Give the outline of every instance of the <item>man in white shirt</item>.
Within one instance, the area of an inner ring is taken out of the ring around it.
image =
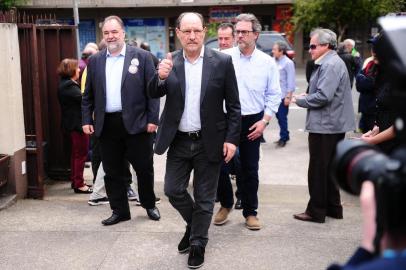
[[[261,26],[257,18],[252,14],[240,14],[236,19],[235,31],[236,41],[239,46],[223,51],[232,56],[234,66],[238,85],[241,108],[242,119],[241,127],[240,144],[239,148],[242,172],[241,195],[243,211],[246,227],[251,230],[257,230],[261,229],[261,225],[257,217],[258,199],[257,195],[259,182],[258,175],[258,170],[260,139],[273,114],[277,112],[281,99],[281,92],[279,82],[279,73],[274,59],[256,48],[256,42],[261,30]]]
[[[241,204],[241,196],[238,189],[241,181],[241,170],[239,157],[239,153],[238,148],[232,160],[227,163],[223,163],[220,173],[217,190],[217,199],[216,201],[220,202],[221,207],[214,217],[213,224],[218,226],[223,225],[228,221],[228,216],[233,206],[234,205],[235,209],[242,209]],[[219,48],[217,50],[222,51],[233,47],[235,43],[234,29],[234,25],[231,23],[223,23],[218,26],[217,35]],[[231,184],[230,174],[234,175],[237,187],[235,194],[237,199],[235,205],[234,204],[234,200],[232,182]]]
[[[153,134],[157,128],[159,111],[159,100],[147,97],[145,89],[148,81],[153,77],[155,69],[149,52],[126,45],[124,41],[125,33],[123,21],[118,16],[109,16],[104,21],[102,26],[103,38],[107,44],[107,48],[92,56],[87,67],[87,76],[84,95],[82,101],[82,127],[85,134],[95,134],[100,140],[100,147],[103,166],[105,173],[105,186],[112,213],[110,217],[102,221],[104,226],[113,225],[131,219],[131,215],[127,195],[127,183],[123,166],[125,159],[129,161],[138,174],[138,190],[140,194],[140,200],[150,219],[159,221],[160,217],[159,209],[155,206],[153,156]]]
[[[233,156],[239,141],[240,122],[241,118],[237,84],[231,56],[204,47],[203,42],[206,31],[202,14],[192,12],[185,12],[180,15],[177,21],[176,34],[182,46],[181,50],[169,54],[159,63],[158,71],[149,83],[147,92],[149,96],[156,98],[166,95],[165,107],[162,113],[155,146],[155,153],[160,154],[167,153],[164,191],[173,207],[179,212],[187,225],[185,233],[178,246],[179,253],[189,252],[188,267],[195,269],[203,266],[205,249],[208,241],[208,230],[211,222],[220,169],[222,162],[229,162]],[[193,199],[187,189],[192,169],[194,174],[193,181]],[[225,105],[228,114],[224,113],[223,104]]]

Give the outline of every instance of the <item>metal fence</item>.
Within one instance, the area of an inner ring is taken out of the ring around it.
[[[42,198],[44,194],[44,181],[47,176],[53,179],[67,179],[69,175],[70,161],[70,145],[68,135],[63,133],[61,129],[61,116],[57,94],[57,90],[59,79],[55,70],[63,58],[76,58],[76,26],[54,24],[57,20],[50,15],[31,16],[27,14],[18,14],[14,9],[10,12],[0,12],[0,23],[17,23],[21,66],[21,78],[23,97],[25,132],[26,137],[28,190],[28,197],[37,198]]]

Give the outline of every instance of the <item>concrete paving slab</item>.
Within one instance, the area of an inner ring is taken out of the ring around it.
[[[157,195],[163,199],[159,207],[163,218],[158,222],[147,219],[144,209],[131,203],[132,220],[112,226],[101,226],[100,221],[111,213],[108,205],[94,207],[87,205],[87,195],[73,194],[67,182],[56,182],[48,187],[46,200],[20,200],[13,206],[0,212],[0,269],[186,269],[187,255],[177,254],[177,245],[184,233],[184,222],[162,194],[163,183],[156,183]],[[221,226],[211,226],[209,234],[210,239],[206,252],[206,265],[201,269],[323,269],[334,261],[344,262],[357,246],[360,234],[360,212],[356,197],[343,195],[345,211],[343,220],[327,219],[325,224],[300,222],[292,218],[292,214],[302,211],[307,201],[307,186],[260,185],[260,199],[259,216],[264,228],[259,231],[249,231],[244,226],[244,221],[240,210],[232,210],[228,224]],[[220,207],[216,203],[215,212]]]

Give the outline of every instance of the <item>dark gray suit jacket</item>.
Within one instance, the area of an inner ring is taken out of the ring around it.
[[[206,48],[205,49],[203,63],[201,89],[200,106],[201,130],[203,143],[207,154],[210,161],[220,161],[223,157],[223,143],[228,142],[238,146],[240,138],[241,115],[238,88],[231,56]],[[149,83],[147,92],[149,96],[156,98],[166,95],[166,103],[160,121],[155,148],[156,154],[163,154],[170,145],[175,137],[184,110],[185,100],[185,75],[183,50],[172,53],[174,66],[169,76],[163,83],[159,83],[158,73],[156,73]],[[227,115],[224,111],[224,100],[226,105]]]
[[[149,52],[136,48],[127,45],[123,69],[121,92],[122,110],[122,115],[125,128],[129,134],[135,134],[145,132],[148,123],[158,124],[159,116],[159,99],[151,99],[146,94],[147,83],[154,77],[155,70],[153,62]],[[90,58],[87,68],[87,76],[85,90],[82,101],[82,124],[86,125],[90,124],[94,125],[96,136],[100,136],[103,128],[106,105],[106,80],[105,71],[107,50],[105,49]],[[129,69],[132,59],[139,59],[138,71],[134,74],[130,73]],[[92,117],[94,111],[94,121]]]

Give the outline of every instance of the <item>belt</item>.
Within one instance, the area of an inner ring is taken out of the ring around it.
[[[106,111],[105,116],[115,117],[113,116],[121,116],[122,114],[122,112],[120,111],[116,111],[118,112],[107,112]]]
[[[241,118],[246,118],[259,116],[259,115],[264,113],[262,112],[260,112],[260,113],[245,115],[241,115]]]
[[[193,140],[197,140],[201,138],[201,132],[200,130],[198,131],[183,132],[178,130],[177,133],[177,135],[181,137],[185,137],[189,138]]]

